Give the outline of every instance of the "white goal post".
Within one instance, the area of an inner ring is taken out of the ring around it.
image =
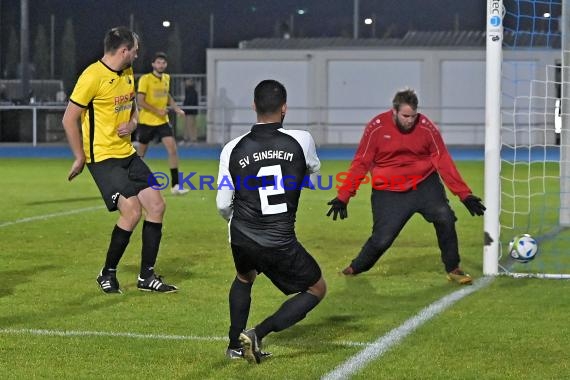
[[[500,175],[501,159],[500,155],[501,147],[501,67],[502,61],[503,19],[504,13],[502,0],[487,0],[486,39],[486,88],[485,111],[485,144],[484,199],[487,209],[484,215],[484,240],[483,271],[484,275],[498,275],[498,268],[500,248],[500,225],[499,221],[500,213]]]
[[[570,24],[570,7],[569,0],[562,0],[561,40],[562,48],[561,79],[561,97],[559,114],[561,118],[561,128],[560,132],[561,146],[570,146],[570,116],[568,110],[570,110],[570,70],[567,65],[570,65]],[[561,197],[560,202],[560,225],[566,227],[570,227],[570,197],[563,194],[570,194],[570,156],[570,152],[566,149],[562,149],[560,160],[561,163],[560,174],[561,179],[560,188]]]
[[[485,158],[484,179],[484,201],[487,208],[484,219],[483,275],[506,275],[516,278],[524,277],[570,279],[570,4],[570,0],[487,0],[486,39]],[[509,255],[507,245],[514,237],[524,233],[531,234],[539,244],[537,258],[521,263]]]

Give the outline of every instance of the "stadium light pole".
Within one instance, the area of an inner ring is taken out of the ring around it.
[[[55,74],[55,15],[51,13],[50,18],[50,78],[54,80]]]
[[[295,36],[294,32],[295,28],[295,15],[302,16],[306,15],[307,11],[307,9],[303,8],[297,8],[294,13],[290,14],[289,21],[289,34],[291,39]]]
[[[359,36],[359,22],[360,18],[359,13],[359,0],[352,0],[354,1],[353,6],[353,38],[358,40]]]
[[[2,75],[2,67],[3,69],[2,62],[3,55],[2,52],[2,38],[0,38],[0,78]],[[2,31],[2,0],[0,0],[0,34]]]
[[[28,0],[21,0],[21,19],[20,30],[21,42],[20,51],[21,77],[22,81],[21,85],[22,91],[22,99],[25,103],[29,103],[30,87],[29,53],[29,5]]]
[[[209,18],[209,48],[213,48],[214,46],[214,14],[212,13],[210,13]]]

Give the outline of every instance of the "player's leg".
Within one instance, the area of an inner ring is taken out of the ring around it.
[[[460,261],[456,228],[456,216],[450,206],[442,183],[438,175],[434,173],[419,185],[417,191],[417,197],[418,211],[424,218],[428,222],[433,223],[435,230],[437,239],[441,254],[441,259],[449,276],[461,284],[467,284],[471,283],[471,277],[463,272],[459,267]]]
[[[283,303],[277,311],[254,328],[255,329],[259,342],[267,335],[272,332],[278,332],[286,329],[294,325],[304,319],[309,312],[317,306],[319,302],[323,299],[326,293],[326,284],[323,277],[320,277],[318,281],[304,291],[297,294]]]
[[[271,260],[264,272],[271,281],[285,294],[297,294],[283,303],[277,311],[252,329],[245,331],[239,336],[245,348],[249,343],[255,361],[259,363],[262,356],[261,349],[262,339],[270,333],[284,330],[303,320],[310,311],[316,307],[326,294],[326,285],[319,265],[300,243],[296,243],[293,247],[272,250],[268,255],[274,255],[277,260]],[[246,350],[243,355],[248,355]]]
[[[162,235],[162,221],[166,205],[160,192],[149,187],[139,192],[138,197],[142,205],[146,212],[146,216],[143,223],[142,236],[141,267],[137,285],[140,290],[162,292],[164,293],[178,291],[177,286],[166,284],[160,276],[156,275],[154,269],[159,251]]]
[[[138,155],[141,157],[144,157],[148,149],[148,144],[143,143],[139,141],[136,150]]]
[[[410,192],[403,193],[372,189],[371,203],[373,218],[373,223],[372,234],[366,242],[357,256],[348,267],[344,269],[342,273],[348,275],[353,275],[367,271],[374,266],[374,265],[391,245],[415,211],[413,205],[407,200],[410,196]]]
[[[173,136],[167,136],[162,138],[162,141],[167,151],[168,155],[168,160],[169,166],[172,170],[174,168],[178,169],[179,163],[177,149],[175,140]]]
[[[144,157],[148,149],[150,141],[154,138],[156,131],[156,127],[149,126],[144,124],[138,124],[136,131],[137,131],[138,145],[136,149],[137,153],[140,157]]]
[[[158,133],[167,151],[168,155],[168,161],[170,170],[171,178],[171,192],[176,195],[182,195],[188,193],[190,189],[186,189],[179,187],[179,173],[178,168],[179,162],[177,149],[176,142],[173,135],[172,129],[169,124],[165,124],[158,127]]]
[[[137,285],[140,290],[163,292],[170,292],[178,290],[175,286],[164,283],[160,276],[155,275],[154,268],[158,255],[162,234],[162,222],[166,207],[165,201],[160,192],[149,186],[154,184],[150,182],[153,178],[148,167],[140,157],[134,157],[129,167],[129,177],[133,190],[136,194],[136,198],[145,211],[145,219],[143,223],[142,234],[141,267]]]
[[[130,239],[132,232],[140,220],[142,211],[141,206],[136,196],[126,198],[120,194],[117,207],[120,213],[118,220],[113,230],[106,258],[105,266],[102,271],[104,275],[107,271],[112,272],[116,272],[116,269],[125,251]]]
[[[121,293],[120,286],[116,275],[118,265],[130,241],[130,237],[141,215],[140,204],[136,201],[136,197],[132,197],[127,199],[119,195],[118,207],[120,214],[119,218],[112,231],[104,265],[97,279],[97,281],[104,292],[109,293]]]
[[[177,195],[179,194],[181,195],[186,193],[190,190],[179,187],[179,171],[178,167],[179,163],[177,149],[175,140],[173,136],[162,137],[162,141],[168,153],[168,161],[170,170],[171,178],[171,185],[172,193]]]
[[[240,334],[246,327],[249,315],[251,302],[251,292],[253,283],[256,277],[255,263],[247,249],[232,244],[232,253],[237,275],[232,283],[229,293],[230,326],[228,331],[229,343],[226,353],[228,358],[243,358],[242,344],[239,339]]]
[[[119,283],[116,277],[116,273],[118,265],[130,241],[130,237],[140,218],[141,214],[141,206],[135,196],[135,192],[131,187],[126,166],[130,158],[116,160],[108,160],[98,163],[87,164],[89,169],[101,193],[109,211],[119,210],[120,214],[119,218],[112,232],[106,256],[105,263],[97,279],[102,290],[107,293],[120,293]]]

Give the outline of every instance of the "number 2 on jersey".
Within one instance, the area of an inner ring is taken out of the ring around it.
[[[261,167],[257,174],[257,177],[273,177],[275,181],[275,185],[270,185],[259,187],[258,190],[260,198],[261,209],[262,215],[267,215],[283,213],[287,212],[287,203],[282,203],[271,205],[269,203],[268,197],[272,195],[284,194],[285,192],[282,183],[283,178],[281,166],[279,165],[273,165],[271,166],[267,166]]]

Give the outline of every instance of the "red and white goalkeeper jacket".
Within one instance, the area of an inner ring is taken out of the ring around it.
[[[444,143],[441,135],[434,123],[422,114],[418,114],[416,124],[410,132],[404,133],[399,130],[393,119],[393,113],[391,109],[374,117],[367,125],[356,152],[348,173],[340,173],[336,179],[341,181],[337,195],[340,200],[347,203],[351,197],[355,195],[360,185],[369,181],[374,188],[392,191],[403,192],[413,189],[436,170],[449,190],[463,200],[472,193],[458,171]]]

